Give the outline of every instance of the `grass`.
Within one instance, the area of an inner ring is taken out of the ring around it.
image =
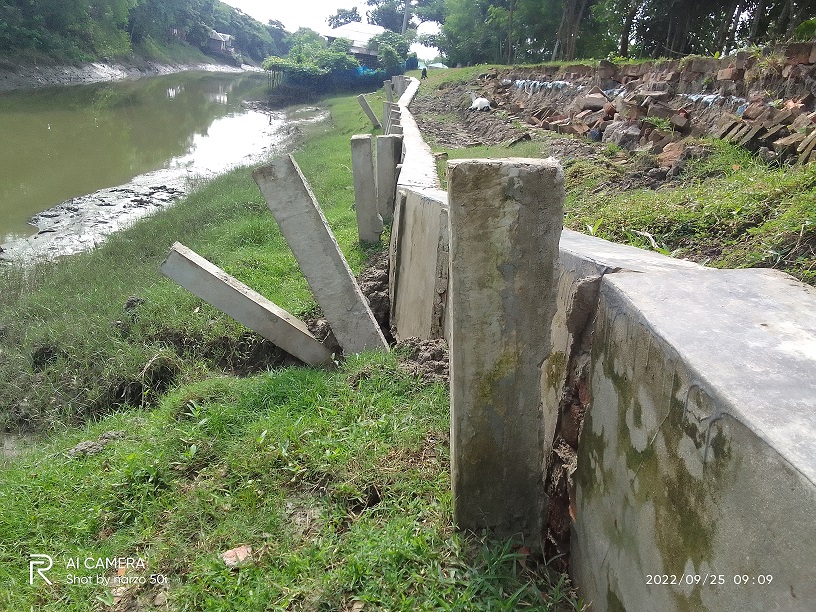
[[[765,267],[782,270],[809,284],[816,284],[816,166],[775,168],[768,166],[745,151],[721,141],[710,141],[706,144],[714,151],[706,158],[689,162],[680,186],[656,190],[644,189],[621,191],[610,185],[600,190],[591,186],[592,176],[603,169],[591,171],[584,167],[567,167],[567,181],[573,178],[578,184],[568,193],[565,225],[580,231],[603,220],[596,233],[600,237],[649,249],[651,243],[637,231],[650,234],[662,249],[676,257],[685,257],[711,266],[724,268]]]
[[[488,543],[452,530],[447,452],[448,398],[444,386],[424,384],[400,368],[394,355],[375,353],[349,359],[340,369],[331,373],[304,368],[288,368],[246,378],[214,377],[168,392],[155,410],[125,411],[57,437],[4,469],[0,505],[5,531],[0,551],[0,607],[7,609],[77,610],[104,609],[111,601],[110,586],[69,584],[69,575],[112,577],[114,572],[67,568],[68,558],[128,557],[145,559],[146,569],[124,574],[167,577],[167,587],[147,584],[116,595],[148,602],[164,591],[173,610],[351,609],[354,601],[366,602],[368,609],[407,610],[447,609],[454,610],[573,609],[578,604],[562,577],[551,575],[506,543]],[[28,554],[49,553],[55,560],[51,587],[41,581],[28,585]],[[110,430],[126,432],[94,456],[69,458],[65,452],[80,441],[91,440]],[[218,555],[241,544],[252,545],[254,562],[238,570],[228,570]]]
[[[453,530],[448,456],[449,400],[445,386],[425,384],[400,367],[397,355],[377,353],[354,356],[332,371],[298,367],[264,367],[249,377],[234,377],[224,370],[255,342],[248,331],[159,275],[158,267],[173,241],[179,240],[290,311],[303,315],[316,306],[246,167],[220,177],[165,212],[137,223],[93,252],[27,268],[0,267],[0,396],[4,425],[47,432],[17,458],[0,461],[0,609],[97,610],[156,604],[176,610],[445,610],[582,609],[567,580],[520,548]],[[294,155],[309,181],[353,269],[358,271],[369,254],[356,243],[349,136],[371,130],[354,96],[329,99],[332,121],[317,126]],[[120,570],[119,580],[146,582],[126,587],[94,582],[114,579],[118,571],[84,567],[84,560],[115,557],[144,560],[145,566]],[[51,582],[29,583],[29,554],[52,555]],[[239,569],[227,569],[220,554],[242,545],[252,546],[252,561]],[[68,451],[83,442],[104,440],[105,432],[115,432],[98,454],[73,457]]]

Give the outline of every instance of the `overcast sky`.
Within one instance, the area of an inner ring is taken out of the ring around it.
[[[338,9],[352,9],[355,5],[364,22],[367,8],[365,1],[345,0],[221,0],[265,24],[271,19],[280,21],[288,31],[293,32],[302,27],[307,27],[322,33],[329,29],[326,20],[329,16],[335,15]],[[435,56],[435,50],[430,50],[415,44],[412,48],[420,58],[430,59]],[[426,23],[420,28],[420,33],[425,33],[431,25]]]
[[[351,9],[356,5],[361,16],[365,21],[365,1],[361,2],[336,0],[222,0],[226,3],[239,9],[263,23],[267,23],[271,19],[281,21],[287,30],[292,32],[301,27],[307,27],[320,32],[328,29],[326,19],[336,13],[338,9]]]

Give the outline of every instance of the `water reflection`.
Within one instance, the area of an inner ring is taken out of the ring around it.
[[[191,172],[214,172],[239,162],[243,158],[242,147],[256,143],[260,124],[269,122],[262,113],[247,113],[241,106],[241,100],[257,94],[266,82],[264,75],[242,74],[185,73],[135,81],[18,91],[0,95],[0,129],[3,145],[0,149],[0,243],[15,235],[28,235],[33,231],[26,221],[35,214],[67,200],[104,188],[124,184],[136,176],[159,169],[183,166]]]

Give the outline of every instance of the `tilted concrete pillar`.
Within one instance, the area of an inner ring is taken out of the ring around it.
[[[383,220],[377,210],[377,201],[372,148],[372,135],[354,135],[351,139],[351,145],[353,180],[355,196],[355,207],[358,229],[358,235],[361,243],[374,243],[379,242],[383,231]]]
[[[307,364],[314,365],[331,364],[332,353],[311,334],[305,324],[286,311],[240,282],[190,249],[179,243],[174,243],[169,254],[160,267],[162,273],[183,287],[239,322],[245,325],[287,352]]]
[[[398,175],[397,166],[401,161],[402,153],[402,137],[398,135],[385,135],[376,137],[377,198],[377,209],[384,223],[389,223],[393,222],[396,188]]]
[[[373,127],[378,129],[382,127],[380,122],[373,111],[365,97],[363,93],[357,96],[358,102],[365,113],[372,123]]]
[[[516,537],[535,546],[541,546],[547,508],[544,481],[542,418],[552,418],[541,406],[540,366],[550,351],[550,329],[556,306],[555,268],[563,216],[564,182],[562,169],[554,159],[453,160],[448,165],[450,240],[450,270],[451,452],[454,519],[459,529],[488,530],[497,537]]]
[[[387,103],[393,102],[394,93],[392,84],[392,80],[384,80],[383,85],[386,97]]]
[[[291,249],[319,305],[327,319],[338,342],[346,355],[370,349],[388,349],[388,345],[345,259],[313,194],[295,161],[291,155],[277,159],[253,171],[253,176]]]

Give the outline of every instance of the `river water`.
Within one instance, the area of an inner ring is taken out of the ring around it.
[[[35,255],[62,255],[94,246],[108,233],[176,200],[200,180],[238,165],[258,163],[279,149],[296,120],[308,121],[319,119],[317,108],[294,119],[283,113],[254,110],[245,100],[262,99],[267,80],[263,74],[195,72],[109,83],[42,88],[0,94],[0,244],[6,259]]]

